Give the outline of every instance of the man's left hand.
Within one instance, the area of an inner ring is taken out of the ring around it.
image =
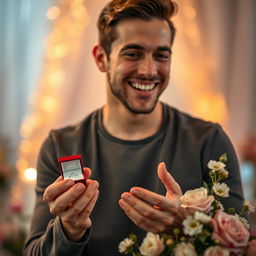
[[[180,203],[179,199],[182,194],[180,187],[178,184],[166,169],[165,164],[161,162],[158,167],[158,175],[160,179],[164,185],[167,191],[165,196],[158,194],[140,187],[135,187],[131,188],[130,192],[126,192],[121,195],[121,199],[119,200],[119,204],[124,211],[131,220],[138,226],[144,230],[148,232],[157,233],[165,232],[173,225],[179,222],[185,215],[184,209],[180,207]]]

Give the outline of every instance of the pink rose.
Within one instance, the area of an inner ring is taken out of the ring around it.
[[[204,253],[204,256],[228,256],[230,255],[229,251],[219,246],[211,246],[213,247],[209,247]]]
[[[248,249],[246,255],[249,256],[255,256],[256,254],[256,239],[254,239],[250,241],[249,244]]]
[[[249,236],[249,232],[245,227],[243,223],[239,220],[239,218],[233,215],[228,214],[222,211],[218,210],[212,221],[213,230],[212,239],[218,241],[221,245],[225,247],[230,251],[236,253],[238,253],[246,247],[248,243]]]
[[[180,197],[181,205],[181,207],[185,208],[188,212],[189,213],[191,214],[197,211],[201,211],[202,212],[207,213],[210,211],[212,202],[214,201],[214,197],[212,195],[208,195],[207,189],[202,187],[197,189],[187,191],[184,195]]]

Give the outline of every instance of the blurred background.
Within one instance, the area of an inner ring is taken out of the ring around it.
[[[97,43],[97,35],[96,24],[99,12],[107,1],[103,0],[46,0],[42,1],[26,0],[0,0],[0,7],[0,176],[0,206],[2,210],[0,217],[0,255],[19,255],[34,206],[34,190],[36,175],[36,161],[40,146],[50,129],[61,127],[78,121],[97,108],[105,104],[105,86],[104,75],[97,70],[91,52],[93,45]],[[177,0],[179,11],[173,20],[178,30],[173,49],[172,70],[169,87],[162,97],[163,101],[195,116],[221,124],[230,137],[238,153],[246,200],[255,201],[256,195],[256,101],[256,49],[256,0]]]

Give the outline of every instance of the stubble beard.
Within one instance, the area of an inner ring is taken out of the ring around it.
[[[111,82],[110,73],[108,69],[107,74],[108,83],[109,85],[112,93],[126,108],[127,109],[132,113],[137,114],[150,114],[154,110],[156,106],[161,93],[158,94],[151,108],[147,110],[140,110],[136,109],[130,105],[126,98],[125,97],[122,93],[121,90],[115,89],[113,83]]]

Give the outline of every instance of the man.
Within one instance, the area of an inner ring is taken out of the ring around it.
[[[38,164],[37,198],[30,236],[25,247],[25,255],[119,255],[117,249],[119,242],[130,233],[135,233],[143,237],[146,231],[157,233],[165,231],[182,218],[183,213],[178,200],[181,193],[201,186],[203,181],[210,182],[208,175],[207,162],[212,159],[217,159],[222,154],[226,152],[228,156],[228,168],[230,175],[226,182],[231,188],[229,201],[224,203],[226,207],[233,205],[238,208],[242,201],[242,194],[238,163],[232,146],[219,125],[193,118],[159,101],[159,97],[167,86],[169,81],[172,46],[175,30],[170,19],[175,11],[175,6],[171,0],[112,0],[102,11],[98,23],[100,43],[93,49],[93,55],[100,71],[106,73],[107,101],[103,108],[94,112],[79,124],[51,132],[41,148]],[[84,174],[89,178],[86,185],[68,180],[64,180],[60,177],[57,162],[58,157],[82,154],[85,165]]]

